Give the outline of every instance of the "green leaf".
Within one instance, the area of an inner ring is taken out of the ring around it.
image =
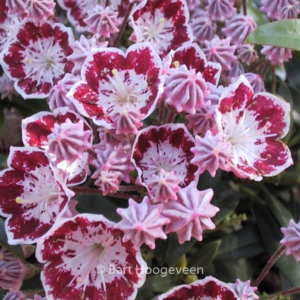
[[[167,291],[176,285],[176,276],[173,274],[168,273],[168,269],[166,267],[161,268],[153,267],[155,268],[148,269],[147,272],[148,274],[149,272],[158,273],[150,277],[147,276],[147,279],[143,287],[143,289],[149,290],[152,291],[159,293],[163,293]]]
[[[121,217],[115,212],[118,207],[112,200],[106,197],[104,197],[100,195],[89,195],[83,194],[85,195],[81,195],[77,198],[78,202],[76,209],[81,213],[86,213],[101,214],[110,220],[116,222],[120,221]],[[120,204],[121,200],[119,199],[118,199]]]
[[[198,268],[198,267],[205,268],[209,266],[211,264],[215,257],[217,253],[221,243],[221,240],[217,240],[212,242],[208,243],[201,247],[191,259],[189,262],[188,266],[189,268],[193,267]]]
[[[169,236],[169,242],[166,257],[167,262],[170,267],[175,265],[182,256],[183,255],[195,244],[196,240],[192,239],[182,244],[179,244],[177,234],[172,234],[170,235]]]
[[[249,35],[244,43],[250,43],[264,45],[268,45],[280,47],[287,48],[300,51],[300,19],[289,19],[287,20],[283,20],[270,23],[260,26]]]
[[[20,245],[9,245],[7,241],[7,236],[5,231],[4,222],[4,221],[1,217],[0,220],[0,245],[4,248],[9,250],[10,251],[21,260],[23,261],[25,260],[23,251]]]
[[[215,193],[211,203],[219,208],[220,210],[214,219],[214,223],[217,224],[226,218],[234,213],[238,205],[239,201],[239,190],[238,186],[231,185],[227,183],[221,183],[214,190]]]
[[[265,250],[261,237],[258,230],[257,226],[253,225],[248,225],[242,229],[224,237],[222,241],[221,245],[217,254],[217,259],[236,259],[245,257],[250,257],[258,255],[264,252]]]
[[[279,241],[283,238],[283,234],[281,232],[280,227],[278,223],[268,208],[262,205],[256,204],[254,207],[254,212],[262,239],[266,249],[270,256],[272,255],[279,249],[280,245]],[[287,256],[284,254],[277,260],[276,265],[279,269],[281,273],[286,279],[286,281],[290,283],[290,287],[295,287],[299,285],[300,279],[300,265],[293,256]]]

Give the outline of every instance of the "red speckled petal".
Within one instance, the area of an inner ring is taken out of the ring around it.
[[[123,243],[122,238],[124,234],[120,229],[114,229],[115,223],[109,221],[100,215],[85,214],[81,214],[73,218],[62,220],[55,225],[47,235],[38,241],[36,254],[39,261],[45,263],[41,276],[45,291],[48,299],[58,300],[59,299],[95,299],[102,300],[107,299],[114,300],[127,299],[134,300],[137,292],[137,288],[144,284],[146,274],[145,270],[146,264],[143,260],[139,251],[135,249],[133,243],[130,241]]]
[[[209,276],[202,280],[199,280],[189,285],[184,285],[173,288],[172,290],[158,297],[158,300],[191,300],[195,299],[204,300],[210,299],[219,300],[239,300],[235,293],[227,284],[216,279],[211,276]]]

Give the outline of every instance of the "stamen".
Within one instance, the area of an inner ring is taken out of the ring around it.
[[[179,66],[179,61],[176,61],[173,63],[176,68],[180,67]]]
[[[47,201],[51,199],[53,195],[54,196],[58,196],[62,194],[61,192],[52,192],[52,193],[45,195],[40,195],[40,196],[33,199],[27,200],[22,199],[21,197],[17,197],[15,201],[19,204],[31,204],[39,202],[42,200],[47,200]]]

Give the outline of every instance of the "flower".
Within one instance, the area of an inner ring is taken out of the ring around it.
[[[238,14],[231,18],[230,20],[226,21],[226,25],[223,30],[222,30],[226,37],[230,37],[231,39],[231,43],[238,45],[243,44],[248,35],[254,30],[257,26],[255,22],[252,17],[243,15],[244,14]]]
[[[196,281],[189,285],[184,285],[178,286],[172,289],[168,292],[159,296],[157,300],[192,300],[196,298],[201,299],[230,300],[238,300],[240,299],[235,293],[231,287],[227,284],[218,280],[211,276],[209,276],[204,279]]]
[[[163,226],[169,223],[171,221],[169,219],[161,215],[161,212],[163,208],[163,204],[151,204],[149,197],[146,196],[141,203],[136,203],[133,199],[129,199],[129,207],[125,209],[118,208],[117,213],[123,218],[120,222],[116,224],[116,228],[121,229],[125,233],[122,240],[123,242],[132,241],[134,245],[137,249],[140,248],[143,243],[147,244],[151,249],[155,249],[155,239],[158,238],[162,239],[166,239],[167,237],[163,230]]]
[[[10,153],[8,159],[8,168],[0,172],[0,214],[8,219],[5,220],[5,228],[7,235],[9,244],[20,244],[18,243],[30,244],[34,243],[50,229],[58,218],[63,214],[67,207],[67,203],[74,193],[68,189],[59,174],[51,165],[49,159],[44,152],[35,148],[27,147],[17,148],[19,147],[11,147]]]
[[[103,126],[109,129],[113,129],[113,120],[110,118],[118,111],[120,106],[125,106],[129,104],[135,108],[140,113],[144,114],[143,120],[152,113],[155,108],[158,98],[162,91],[163,79],[161,75],[162,63],[152,47],[146,44],[135,44],[128,48],[126,54],[116,48],[93,49],[83,64],[81,76],[83,80],[76,83],[67,95],[81,114],[92,119],[96,125]]]
[[[290,120],[290,104],[271,94],[262,92],[254,95],[253,89],[245,77],[241,76],[238,80],[224,91],[221,97],[217,112],[216,122],[217,122],[219,131],[224,137],[224,141],[231,143],[231,158],[227,161],[230,168],[238,177],[254,179],[258,181],[262,180],[263,176],[273,176],[277,175],[293,163],[288,147],[279,140],[288,133]]]
[[[277,65],[275,64],[283,65],[283,63],[288,61],[292,58],[292,54],[291,49],[273,46],[269,46],[265,45],[261,51],[261,53],[265,55],[267,59],[271,62],[272,65]]]
[[[223,22],[228,19],[232,18],[236,10],[234,6],[234,1],[226,0],[209,0],[209,2],[207,8],[207,13],[212,20],[214,21],[218,21]]]
[[[48,153],[54,165],[68,174],[68,184],[79,184],[85,181],[86,177],[89,172],[88,167],[88,154],[87,150],[91,149],[93,138],[92,129],[84,119],[79,115],[65,107],[56,109],[53,113],[47,112],[41,112],[23,120],[22,123],[22,135],[24,145],[29,146],[42,148]]]
[[[172,221],[166,226],[166,233],[177,232],[179,243],[182,244],[186,241],[189,241],[193,237],[200,241],[202,240],[203,231],[207,229],[215,229],[215,225],[211,220],[219,210],[219,208],[210,204],[210,202],[213,196],[213,190],[209,189],[202,191],[197,190],[195,182],[191,182],[187,187],[181,189],[177,194],[178,199],[175,201],[170,201],[164,205],[162,212],[163,216],[168,218]]]
[[[195,156],[191,161],[192,163],[196,164],[199,168],[200,175],[206,170],[214,177],[216,175],[216,171],[220,168],[224,170],[229,170],[228,161],[230,158],[231,147],[231,143],[223,141],[223,136],[220,134],[213,135],[209,129],[203,138],[197,136],[195,137],[196,141],[195,147],[192,147],[191,150]]]
[[[217,36],[216,36],[210,41],[204,41],[205,47],[203,48],[203,52],[204,52],[208,60],[211,61],[219,63],[222,67],[222,70],[227,71],[231,70],[231,63],[237,59],[234,53],[236,49],[236,46],[230,45],[230,38],[222,39],[221,39]]]
[[[237,278],[236,283],[228,283],[228,284],[235,292],[239,299],[244,300],[258,300],[259,298],[255,293],[255,292],[257,289],[257,287],[251,287],[250,279],[249,281],[243,282]]]
[[[300,254],[299,250],[300,246],[300,221],[299,223],[295,223],[295,221],[291,219],[287,228],[281,228],[281,230],[284,235],[284,238],[279,242],[283,245],[286,246],[286,255],[290,255],[293,254],[297,261],[300,261]]]
[[[122,239],[124,235],[123,231],[115,228],[115,223],[108,220],[101,215],[81,214],[72,218],[60,220],[51,230],[48,234],[39,240],[37,244],[36,257],[41,263],[45,263],[44,267],[41,273],[41,278],[46,294],[47,300],[62,299],[96,299],[100,300],[109,299],[123,299],[134,300],[137,292],[137,288],[143,285],[146,275],[145,269],[147,265],[142,259],[140,251],[136,249],[131,241],[124,243]]]
[[[131,159],[138,172],[139,180],[150,192],[151,189],[151,194],[156,194],[151,183],[153,180],[153,175],[161,176],[161,169],[166,173],[172,172],[173,181],[178,182],[174,177],[174,176],[181,179],[178,184],[181,188],[187,186],[189,183],[198,179],[197,166],[191,163],[191,160],[194,156],[190,150],[194,145],[194,139],[183,124],[167,124],[159,127],[151,126],[139,131],[133,146],[132,158]],[[157,185],[156,189],[160,189],[160,185]]]
[[[121,22],[117,17],[118,13],[114,11],[108,6],[104,8],[102,6],[98,5],[94,7],[92,11],[88,12],[88,17],[84,20],[85,22],[88,26],[87,30],[95,34],[100,37],[100,36],[104,36],[109,39],[111,33],[114,33],[119,31],[117,27]]]
[[[71,54],[72,50],[69,45],[74,39],[71,29],[57,23],[52,24],[47,22],[40,24],[35,24],[31,21],[24,19],[14,41],[5,46],[1,53],[0,60],[1,65],[7,75],[11,78],[15,80],[15,89],[24,99],[33,98],[44,98],[48,96],[51,88],[63,77],[65,73],[70,73],[74,65],[67,60],[67,56]]]
[[[133,41],[138,43],[142,42],[146,42],[150,43],[161,57],[165,56],[170,50],[174,50],[186,43],[193,41],[193,37],[192,30],[188,24],[189,19],[189,15],[186,1],[180,0],[166,0],[162,1],[154,0],[144,0],[134,9],[130,24],[134,31],[130,38]]]

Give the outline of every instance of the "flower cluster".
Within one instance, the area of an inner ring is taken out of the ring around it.
[[[223,0],[196,1],[175,0],[111,1],[76,1],[28,0],[8,1],[0,0],[0,64],[4,72],[0,82],[1,97],[11,98],[17,93],[24,99],[47,99],[50,110],[37,113],[21,121],[23,147],[11,147],[6,169],[0,172],[0,215],[5,217],[5,229],[10,245],[37,243],[36,258],[43,266],[41,278],[47,299],[135,299],[138,288],[144,284],[146,263],[140,254],[143,243],[155,250],[155,239],[167,239],[167,234],[176,233],[180,244],[193,239],[201,241],[207,232],[216,228],[213,217],[221,210],[212,204],[214,193],[213,189],[198,190],[199,177],[207,170],[213,178],[218,170],[232,172],[238,177],[259,181],[266,177],[275,176],[293,164],[290,149],[280,140],[288,134],[290,119],[290,105],[285,101],[265,91],[260,75],[243,71],[258,58],[254,46],[243,44],[248,34],[257,27],[252,17],[237,13],[233,1]],[[179,286],[157,299],[194,299],[195,295],[208,299],[258,299],[249,283],[238,282],[229,285],[210,277],[189,285]],[[128,199],[128,206],[116,209],[120,222],[114,223],[102,215],[76,212],[73,197],[80,192]],[[54,9],[56,5],[66,12],[67,19],[82,36],[75,39],[72,29],[62,24]],[[117,48],[120,38],[127,23],[131,27],[130,46]],[[19,289],[24,276],[13,283],[2,287]],[[279,16],[291,15],[284,6]],[[113,274],[109,272],[112,266],[120,271]],[[226,27],[219,31],[221,24]]]

